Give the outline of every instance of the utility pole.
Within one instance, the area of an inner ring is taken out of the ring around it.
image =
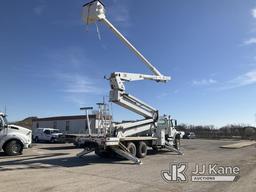
[[[91,130],[89,118],[89,114],[88,111],[93,109],[93,107],[83,107],[81,108],[80,109],[80,110],[84,110],[85,112],[86,117],[87,121],[88,128],[89,134],[90,137],[91,135]]]

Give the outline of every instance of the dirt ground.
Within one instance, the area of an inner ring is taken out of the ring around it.
[[[159,192],[168,191],[201,191],[250,192],[254,192],[256,188],[256,149],[255,145],[239,149],[222,149],[220,146],[237,142],[230,140],[205,140],[196,139],[192,140],[182,140],[182,150],[185,155],[178,155],[173,152],[161,151],[157,153],[150,151],[147,157],[142,159],[143,165],[136,165],[129,161],[117,159],[106,159],[98,157],[93,153],[89,154],[82,158],[77,158],[75,155],[82,149],[76,149],[70,144],[36,144],[30,149],[24,150],[23,156],[13,157],[8,157],[0,152],[0,191],[37,192],[51,192],[62,191],[66,192],[77,191],[123,191],[121,192],[132,191]],[[194,168],[196,163],[203,164],[213,163],[223,166],[227,165],[232,166],[239,166],[240,170],[239,178],[237,182],[191,182],[191,172]],[[187,182],[181,183],[164,181],[161,176],[161,170],[169,170],[169,163],[184,162],[188,164],[187,177]]]

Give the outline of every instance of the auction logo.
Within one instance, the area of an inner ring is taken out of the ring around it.
[[[171,164],[170,162],[169,166],[169,170],[162,170],[161,175],[163,179],[167,182],[185,182],[187,181],[187,177],[185,173],[185,172],[187,168],[187,164],[185,163]]]
[[[191,172],[191,181],[196,182],[215,182],[224,181],[228,182],[237,181],[239,178],[240,168],[237,166],[221,166],[217,164],[195,164],[194,168]],[[186,173],[188,168],[188,164],[186,163],[170,163],[169,168],[169,170],[165,170],[161,171],[161,177],[167,182],[187,182],[187,175]]]

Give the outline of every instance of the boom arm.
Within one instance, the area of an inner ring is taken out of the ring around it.
[[[109,79],[111,88],[110,95],[110,101],[115,103],[140,115],[144,117],[145,119],[134,121],[135,122],[121,123],[117,124],[117,135],[120,137],[130,136],[136,134],[149,130],[155,127],[155,123],[158,119],[158,111],[152,107],[142,101],[131,95],[125,92],[125,88],[124,83],[128,81],[147,80],[151,80],[159,82],[165,82],[171,79],[171,77],[162,75],[133,45],[106,19],[105,13],[105,9],[103,3],[99,0],[93,0],[83,6],[83,19],[86,24],[94,23],[100,21],[109,27],[114,34],[131,50],[135,53],[135,55],[141,59],[144,63],[151,71],[153,75],[140,74],[132,73],[116,72],[112,73]]]
[[[83,15],[84,21],[86,24],[95,23],[96,21],[100,21],[108,26],[112,31],[128,48],[134,52],[136,56],[140,58],[144,63],[151,71],[154,75],[158,77],[159,78],[153,78],[149,80],[154,80],[160,82],[165,82],[171,79],[171,77],[162,75],[143,55],[120,33],[107,19],[105,15],[105,10],[104,6],[102,2],[98,0],[95,0],[91,2],[84,5]]]
[[[151,71],[154,75],[158,77],[157,81],[161,81],[166,82],[166,81],[171,79],[170,77],[164,76],[144,57],[127,39],[105,18],[104,18],[99,21],[101,21],[107,25],[121,41],[138,56]],[[157,80],[155,79],[150,79],[153,80]]]

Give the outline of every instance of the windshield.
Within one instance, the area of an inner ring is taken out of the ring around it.
[[[162,125],[163,126],[167,125],[167,120],[165,119],[159,119],[157,123],[157,124],[161,126]]]
[[[51,133],[62,133],[58,130],[52,130]]]

